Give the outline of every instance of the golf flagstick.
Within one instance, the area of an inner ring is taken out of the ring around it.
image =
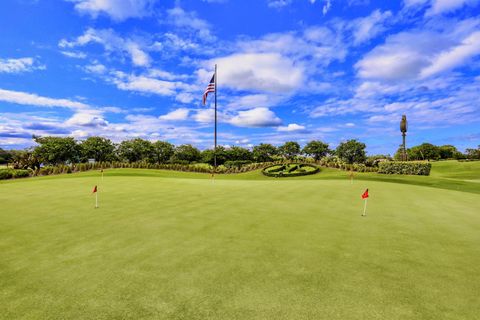
[[[364,210],[362,216],[366,216],[367,202],[369,195],[368,189],[366,189],[364,193],[362,195],[362,199],[364,199]]]
[[[95,193],[95,208],[98,208],[98,189],[96,185],[95,186],[92,192]]]

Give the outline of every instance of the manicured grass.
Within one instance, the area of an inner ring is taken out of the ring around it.
[[[98,172],[0,181],[0,318],[5,319],[476,319],[480,313],[480,218],[479,183],[474,183],[477,168],[453,178],[445,167],[454,165],[434,162],[431,177],[404,177],[357,174],[352,185],[344,172],[326,168],[314,176],[279,179],[265,177],[258,171],[235,175],[217,175],[214,182],[205,174],[132,169],[106,170],[103,183]],[[363,206],[360,196],[367,186],[370,190],[367,218],[361,217]],[[99,187],[100,209],[93,209],[94,197],[90,191],[96,183]],[[459,182],[467,183],[468,192],[452,191]],[[434,188],[417,185],[435,180]]]

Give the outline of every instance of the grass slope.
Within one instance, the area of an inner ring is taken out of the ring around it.
[[[341,171],[325,170],[311,178],[275,179],[263,177],[259,172],[230,176],[220,176],[213,182],[203,174],[124,169],[107,171],[102,183],[97,172],[0,182],[0,318],[9,319],[351,319],[475,319],[480,311],[480,232],[480,203],[478,194],[412,185],[369,180],[373,175],[360,176],[352,186]],[[474,180],[469,174],[451,178],[446,168],[426,178],[448,181]],[[367,218],[361,218],[362,207],[361,194],[367,186],[370,190],[369,209]],[[94,184],[99,184],[101,209],[93,209],[94,198],[90,193]]]

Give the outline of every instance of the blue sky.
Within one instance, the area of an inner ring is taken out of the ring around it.
[[[334,147],[343,140],[355,138],[367,144],[369,153],[394,153],[401,141],[399,122],[403,113],[409,118],[408,145],[415,145],[426,141],[436,144],[453,144],[462,150],[480,144],[480,0],[414,0],[392,1],[354,0],[194,0],[188,1],[140,0],[4,0],[0,5],[0,148],[22,148],[32,145],[31,135],[70,135],[80,140],[93,135],[101,135],[116,141],[137,137],[153,140],[166,140],[176,144],[191,143],[203,149],[213,146],[213,99],[209,99],[207,106],[202,106],[202,94],[212,75],[214,65],[218,63],[219,144],[249,147],[262,142],[278,145],[293,139],[303,144],[314,139],[326,141]]]

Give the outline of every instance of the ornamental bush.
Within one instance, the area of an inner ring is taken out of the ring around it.
[[[424,175],[429,176],[431,168],[431,164],[427,162],[420,162],[412,161],[408,162],[392,161],[388,161],[379,163],[379,168],[378,173],[387,174],[392,174],[415,175]]]
[[[30,170],[16,169],[0,169],[0,180],[10,179],[14,178],[18,178],[29,177],[31,172]]]

